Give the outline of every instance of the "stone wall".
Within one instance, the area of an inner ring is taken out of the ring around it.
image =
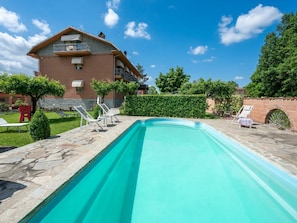
[[[252,105],[254,106],[250,116],[255,122],[263,123],[267,123],[268,120],[267,120],[269,116],[273,110],[279,109],[286,113],[290,121],[292,131],[297,132],[297,98],[244,98],[243,104],[246,105]]]
[[[76,106],[81,105],[86,108],[86,109],[91,110],[95,107],[96,103],[96,99],[72,99],[54,98],[47,98],[39,100],[38,105],[38,106],[43,108],[46,110],[73,110],[73,106]],[[105,99],[104,102],[111,108],[113,108],[114,101],[109,99]],[[121,102],[122,101],[116,101],[120,106]]]

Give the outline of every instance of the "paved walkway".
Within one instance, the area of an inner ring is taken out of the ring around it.
[[[132,117],[120,116],[121,122],[107,128],[106,131],[97,132],[92,130],[91,126],[75,129],[52,138],[33,143],[22,147],[0,153],[0,222],[17,222],[21,219],[49,195],[81,168],[87,164],[90,160],[116,138],[133,123],[138,119],[146,119],[143,117]],[[278,130],[268,125],[256,125],[252,128],[240,128],[235,124],[231,124],[229,120],[194,120],[207,123],[222,133],[228,136],[290,174],[297,176],[297,133]]]

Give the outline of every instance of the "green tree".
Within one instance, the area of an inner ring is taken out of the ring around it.
[[[26,96],[30,96],[32,104],[32,113],[35,113],[37,105],[37,101],[47,95],[59,96],[63,96],[65,92],[65,86],[60,84],[60,82],[55,80],[49,80],[48,77],[44,76],[30,77],[24,74],[16,74],[12,75],[2,74],[0,80],[0,89],[5,93],[12,94],[10,93],[17,94],[21,94]]]
[[[212,84],[213,84],[211,79],[205,80],[203,78],[199,78],[199,80],[198,81],[194,80],[193,82],[189,82],[183,83],[179,91],[182,94],[203,94],[207,97],[210,97],[212,90]]]
[[[161,73],[160,74],[158,78],[156,78],[156,85],[159,89],[161,93],[171,93],[173,94],[178,93],[179,90],[183,83],[185,83],[189,81],[190,77],[189,75],[184,74],[183,68],[177,66],[176,69],[172,68],[170,68],[169,72],[166,74],[165,75]]]
[[[154,94],[152,95],[157,94],[158,94],[158,92],[155,86],[149,86],[149,89],[147,93],[150,94]]]
[[[136,68],[141,75],[141,79],[140,77],[139,80],[138,80],[140,84],[143,84],[141,85],[145,84],[145,82],[149,80],[149,78],[145,72],[144,73],[144,69],[142,65],[138,64],[137,63]]]
[[[121,93],[125,94],[123,95],[135,94],[135,93],[139,87],[139,84],[135,82],[131,81],[132,82],[127,83],[122,80],[121,81],[117,81],[113,82],[113,88],[116,92]]]
[[[246,87],[247,95],[253,97],[259,97],[264,96],[269,97],[292,96],[297,96],[297,34],[296,36],[297,28],[297,13],[293,14],[285,14],[282,18],[281,22],[277,27],[276,32],[273,32],[266,35],[265,42],[261,49],[261,52],[256,70],[251,77],[251,82]]]
[[[220,80],[212,81],[211,79],[205,80],[201,78],[197,81],[193,81],[192,83],[188,82],[183,84],[180,89],[180,93],[185,94],[203,94],[208,98],[212,98],[215,102],[216,109],[218,114],[223,115],[223,114],[228,112],[229,114],[232,109],[232,94],[233,96],[237,86],[239,85],[233,81],[224,82]]]
[[[113,90],[113,84],[103,80],[97,80],[94,78],[93,78],[90,85],[91,85],[91,88],[95,91],[97,95],[101,97],[101,100],[104,101],[104,98],[107,94],[108,95],[109,92]]]

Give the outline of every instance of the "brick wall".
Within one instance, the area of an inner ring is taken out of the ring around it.
[[[40,73],[43,75],[47,75],[50,79],[59,80],[61,84],[66,85],[66,91],[63,97],[65,99],[89,99],[93,98],[96,99],[97,95],[91,87],[90,84],[93,78],[97,80],[103,80],[112,82],[114,79],[114,56],[110,53],[108,54],[101,54],[88,56],[84,57],[84,62],[82,70],[76,70],[75,65],[71,64],[72,57],[44,57],[40,61]],[[84,80],[84,86],[82,92],[76,92],[76,88],[72,86],[72,80]],[[112,99],[114,94],[109,94],[111,95],[106,96],[107,99]]]
[[[297,132],[297,98],[245,98],[243,102],[245,106],[246,105],[252,105],[254,106],[250,116],[255,122],[263,123],[267,123],[267,120],[269,115],[273,110],[278,109],[279,109],[286,113],[290,121],[292,131]]]

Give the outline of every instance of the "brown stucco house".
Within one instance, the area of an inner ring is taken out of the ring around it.
[[[128,59],[125,53],[121,52],[115,45],[105,39],[105,35],[101,33],[97,36],[92,35],[72,27],[69,27],[64,30],[33,47],[27,54],[32,57],[38,59],[39,63],[39,71],[35,71],[35,75],[42,75],[60,81],[60,83],[66,86],[66,91],[63,97],[46,97],[40,101],[40,106],[46,108],[57,108],[67,110],[75,105],[83,105],[89,109],[95,106],[97,96],[90,85],[93,78],[97,80],[104,80],[110,82],[117,80],[123,80],[127,82],[134,81],[138,82],[141,75],[132,63]],[[105,103],[112,107],[119,107],[123,101],[123,95],[114,92],[112,92],[105,97]]]

